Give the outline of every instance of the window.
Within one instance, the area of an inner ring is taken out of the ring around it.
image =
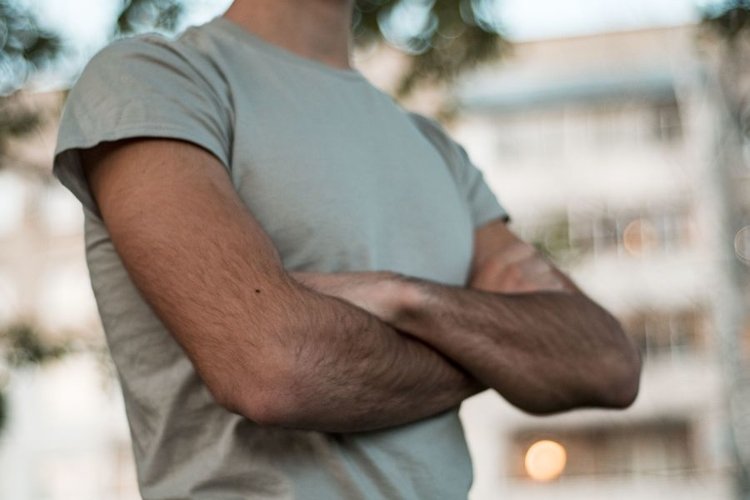
[[[522,237],[532,242],[548,254],[559,260],[573,259],[587,255],[598,255],[612,253],[631,258],[638,258],[661,254],[668,255],[689,245],[692,240],[692,221],[687,207],[669,207],[661,210],[647,210],[635,212],[612,212],[604,211],[593,213],[557,213],[518,229]]]
[[[673,358],[696,353],[705,352],[708,335],[708,316],[703,309],[696,308],[676,311],[667,311],[649,310],[636,313],[622,319],[623,326],[626,331],[638,344],[646,360],[669,357]]]
[[[667,143],[672,142],[682,137],[682,123],[678,106],[676,102],[654,105],[653,112],[653,134],[654,138],[661,142]]]
[[[520,481],[537,481],[564,480],[594,476],[689,475],[695,471],[696,462],[690,427],[686,421],[674,420],[655,421],[616,427],[590,427],[575,429],[547,431],[543,430],[525,430],[517,432],[511,439],[510,476]],[[539,474],[540,467],[532,460],[539,462],[549,474]]]

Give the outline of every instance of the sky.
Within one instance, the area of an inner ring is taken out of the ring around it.
[[[20,4],[29,6],[39,17],[40,22],[54,29],[77,45],[85,47],[89,46],[96,47],[107,41],[108,35],[111,31],[119,9],[123,0],[15,0]],[[187,24],[197,24],[223,12],[231,4],[231,0],[187,0],[186,4],[191,4],[185,20]]]
[[[572,36],[600,32],[682,24],[699,20],[699,7],[715,3],[719,0],[496,0],[493,14],[497,17],[505,35],[513,41]],[[26,5],[36,12],[41,23],[58,32],[69,41],[73,52],[69,59],[57,68],[69,68],[69,72],[54,71],[41,77],[46,83],[41,86],[64,87],[70,79],[96,51],[106,44],[122,0],[16,0],[18,4]],[[233,0],[188,0],[190,7],[183,21],[185,26],[203,23],[224,12]]]
[[[712,3],[712,0],[497,0],[495,10],[507,34],[514,40],[536,39],[642,27],[679,24],[696,20],[698,16],[696,7]],[[32,6],[39,14],[43,22],[61,31],[82,46],[95,46],[104,42],[121,0],[19,0],[20,3]],[[188,24],[197,24],[223,12],[232,0],[191,0]]]
[[[625,30],[648,27],[667,26],[692,22],[699,19],[699,8],[714,3],[709,0],[499,0],[496,9],[502,27],[512,40],[522,40],[579,35],[606,31]]]

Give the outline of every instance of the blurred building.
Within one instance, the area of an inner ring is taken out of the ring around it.
[[[556,416],[533,417],[520,412],[490,390],[464,403],[462,414],[476,471],[471,500],[607,498],[730,498],[733,472],[718,331],[723,319],[736,313],[727,264],[720,251],[727,202],[717,170],[717,112],[707,73],[699,58],[694,27],[686,26],[517,44],[512,58],[467,77],[451,96],[458,105],[458,118],[447,127],[469,153],[513,218],[513,230],[547,251],[593,297],[617,314],[641,347],[646,361],[638,401],[627,411],[581,410]],[[127,427],[119,391],[92,357],[84,354],[39,370],[14,371],[8,382],[10,418],[0,437],[0,499],[138,499]],[[50,166],[56,131],[53,126],[14,146],[0,175],[0,326],[21,318],[34,322],[52,337],[73,331],[83,338],[102,338],[84,262],[80,205],[55,181],[32,172]],[[383,58],[361,55],[363,73],[384,89],[390,88],[388,75],[403,69],[403,60],[393,52]],[[427,90],[411,103],[426,110],[446,95]],[[56,108],[59,94],[36,94],[39,105]],[[747,172],[738,171],[729,183],[747,185]],[[750,247],[750,231],[738,236],[739,248]]]
[[[466,77],[454,95],[459,115],[450,127],[512,215],[514,231],[545,250],[591,296],[614,312],[641,347],[645,362],[639,399],[628,411],[582,410],[555,416],[533,417],[518,411],[490,392],[466,402],[462,411],[477,467],[472,499],[686,498],[730,498],[732,494],[732,444],[728,430],[719,326],[723,317],[741,310],[742,300],[727,277],[724,212],[729,208],[717,153],[720,117],[709,74],[700,59],[700,43],[694,25],[521,43],[508,60]],[[748,182],[748,170],[736,171],[729,183]]]
[[[56,136],[57,117],[62,98],[58,91],[32,94],[24,93],[12,103],[43,118],[42,123],[26,136],[4,143],[0,168],[0,330],[16,324],[40,331],[45,345],[53,345],[69,338],[75,338],[81,347],[79,352],[44,366],[33,366],[17,369],[4,365],[0,357],[0,388],[7,398],[7,420],[0,432],[0,498],[11,500],[134,500],[138,498],[132,454],[122,399],[110,363],[93,348],[103,347],[103,338],[84,258],[83,219],[80,203],[49,174]],[[5,346],[0,335],[0,349]]]

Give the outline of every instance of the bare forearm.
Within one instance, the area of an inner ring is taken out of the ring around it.
[[[295,282],[283,268],[283,262],[271,239],[241,199],[220,161],[205,149],[185,141],[156,138],[138,138],[101,144],[83,156],[86,176],[116,250],[134,285],[187,355],[208,390],[219,404],[262,423],[321,430],[366,430],[409,422],[446,410],[479,389],[476,382],[430,348],[416,340],[403,336],[366,312],[337,299],[325,297]]]
[[[485,388],[451,361],[418,339],[402,334],[373,315],[338,298],[323,295],[302,287],[294,287],[294,311],[290,311],[291,324],[287,328],[296,333],[285,338],[284,352],[291,356],[281,394],[283,402],[268,423],[285,427],[335,432],[364,431],[404,424],[434,415],[459,405],[461,401]]]
[[[585,295],[573,282],[539,254],[533,246],[517,238],[500,222],[477,232],[477,245],[481,251],[475,253],[468,288],[447,285],[394,273],[382,272],[339,273],[302,275],[327,293],[346,300],[374,314],[399,330],[423,341],[451,359],[485,385],[495,389],[511,403],[529,412],[541,414],[588,406],[623,408],[631,404],[638,391],[640,372],[640,354],[612,315]],[[392,290],[401,288],[407,300],[401,303],[392,301]]]
[[[634,373],[640,370],[639,354],[610,314],[582,294],[550,291],[519,294],[502,294],[442,285],[412,278],[411,283],[420,288],[423,299],[397,326],[434,347],[454,360],[484,383],[493,388],[518,407],[534,413],[546,413],[584,406],[620,407],[629,404],[637,391],[638,378]]]

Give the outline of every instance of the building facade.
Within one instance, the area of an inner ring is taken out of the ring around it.
[[[641,498],[732,498],[734,464],[727,410],[721,328],[728,290],[721,248],[728,247],[719,230],[724,192],[717,179],[716,148],[717,113],[696,27],[684,26],[519,43],[510,59],[467,76],[450,98],[458,113],[449,128],[466,149],[512,217],[512,230],[543,250],[592,297],[612,311],[640,346],[645,362],[637,403],[625,411],[585,409],[547,417],[529,417],[490,392],[466,402],[462,412],[477,468],[472,500],[508,499]]]

